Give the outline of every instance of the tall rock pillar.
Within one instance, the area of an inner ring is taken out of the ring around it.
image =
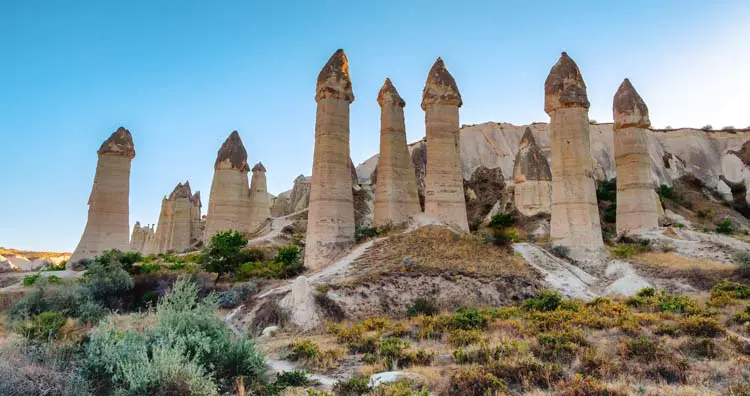
[[[552,159],[551,236],[554,243],[569,247],[599,250],[603,247],[603,243],[596,196],[593,169],[593,160],[590,153],[589,120],[588,116],[589,102],[587,98],[586,86],[576,63],[564,51],[559,60],[552,68],[545,82],[545,111],[550,117]]]
[[[215,163],[215,171],[210,192],[204,237],[204,241],[208,243],[213,235],[219,232],[230,230],[234,230],[244,233],[249,232],[248,214],[249,210],[249,188],[247,174],[249,170],[247,162],[247,153],[237,131],[233,131],[219,149]]]
[[[651,159],[649,155],[646,138],[646,129],[650,127],[650,123],[647,106],[628,79],[625,79],[614,96],[613,105],[614,126],[613,126],[615,161],[617,173],[617,193],[616,226],[618,233],[638,229],[659,227],[658,220],[660,216],[660,202],[651,181]]]
[[[421,211],[419,201],[415,174],[406,140],[405,124],[403,107],[405,103],[389,79],[386,79],[377,97],[377,101],[381,108],[380,152],[378,162],[378,178],[376,186],[374,208],[374,222],[376,226],[383,226],[391,224],[400,224]]]
[[[87,224],[80,241],[69,261],[71,264],[83,259],[91,259],[109,249],[129,250],[129,181],[131,161],[135,156],[135,152],[131,134],[127,129],[120,127],[103,143],[98,151],[98,161],[92,189],[88,203],[89,207]]]
[[[267,219],[271,218],[270,204],[267,191],[266,172],[266,168],[260,162],[252,168],[252,176],[250,186],[249,220],[250,224],[250,231],[255,232],[265,223]]]
[[[462,99],[454,79],[446,69],[442,59],[438,58],[429,72],[423,92],[421,107],[425,112],[427,151],[427,166],[425,180],[425,214],[468,232],[469,231],[464,193],[459,141],[459,109],[462,105]]]
[[[354,99],[350,77],[347,58],[343,50],[339,49],[333,55],[321,71],[317,79],[316,94],[317,109],[315,131],[315,143],[305,253],[305,266],[314,269],[320,268],[330,263],[336,256],[353,243],[355,226],[352,187],[352,176],[350,168],[349,125],[349,107]]]
[[[549,165],[543,153],[536,143],[531,129],[527,127],[522,137],[515,160],[513,172],[514,190],[514,198],[516,207],[524,216],[533,216],[539,213],[550,213],[551,183],[552,178]]]
[[[179,183],[168,197],[163,198],[158,224],[155,236],[155,253],[177,252],[184,252],[194,246],[202,236],[199,232],[200,212],[201,205],[199,192],[193,195],[188,180],[184,184]]]

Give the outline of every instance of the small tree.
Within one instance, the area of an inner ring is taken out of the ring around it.
[[[203,268],[207,271],[217,273],[215,284],[223,274],[236,271],[243,262],[245,256],[241,249],[247,244],[247,240],[238,231],[225,231],[213,235],[209,244],[204,250],[202,260]]]

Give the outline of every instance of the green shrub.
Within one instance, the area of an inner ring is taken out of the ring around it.
[[[555,256],[559,258],[565,259],[569,257],[570,250],[568,247],[561,245],[554,245],[550,248],[550,252]]]
[[[720,281],[713,286],[711,293],[712,297],[715,295],[723,294],[727,294],[733,298],[744,299],[750,299],[750,286],[734,282],[726,281]]]
[[[67,261],[63,261],[56,265],[53,263],[48,264],[48,266],[41,271],[47,272],[52,271],[62,271],[66,270],[66,267]]]
[[[482,330],[469,330],[455,329],[448,334],[448,344],[454,347],[462,347],[470,345],[479,342],[482,338]]]
[[[712,338],[722,336],[725,332],[725,331],[716,319],[693,315],[682,319],[679,323],[679,330],[686,335],[697,337]]]
[[[98,305],[92,298],[89,292],[83,284],[73,283],[58,285],[50,284],[44,281],[40,281],[36,283],[36,288],[27,293],[10,308],[8,314],[9,320],[12,322],[27,320],[46,311],[55,311],[69,317],[77,317],[81,314],[83,306],[87,303]]]
[[[717,224],[716,231],[717,233],[726,234],[732,234],[734,231],[733,223],[729,220],[725,220]]]
[[[295,371],[297,370],[287,372],[283,371],[277,375],[274,385],[279,389],[282,389],[288,387],[304,387],[309,385],[310,381],[308,377],[306,372],[302,371]]]
[[[486,368],[481,366],[474,366],[476,367],[457,368],[452,371],[450,375],[450,384],[446,393],[448,396],[481,396],[503,394],[507,392],[508,388],[505,382],[496,376]]]
[[[419,297],[421,298],[414,299],[407,309],[406,314],[409,317],[413,317],[421,315],[430,316],[437,315],[439,312],[439,308],[435,300],[431,298],[427,298]]]
[[[155,263],[142,263],[144,264],[136,265],[132,266],[129,273],[134,274],[147,274],[160,271],[163,267],[159,264]],[[172,264],[175,265],[179,265],[183,263],[178,264]]]
[[[514,226],[517,220],[513,215],[509,213],[500,213],[493,216],[490,221],[488,225],[490,228],[497,229],[502,229]]]
[[[48,311],[35,316],[31,320],[27,320],[16,324],[14,330],[26,338],[30,339],[47,340],[57,338],[59,335],[59,331],[65,324],[67,319],[61,312]]]
[[[558,309],[563,304],[563,298],[558,292],[551,290],[542,290],[536,297],[528,299],[523,302],[522,307],[527,310],[544,311],[552,311]]]
[[[394,368],[400,359],[402,359],[405,355],[405,351],[410,347],[409,343],[399,338],[393,337],[387,337],[382,339],[379,346],[379,354],[384,360],[386,366],[389,370]]]
[[[617,197],[616,190],[616,179],[612,179],[605,181],[601,182],[597,182],[597,186],[596,195],[598,201],[606,201],[615,202]]]
[[[483,329],[487,328],[489,320],[490,319],[488,313],[474,309],[462,309],[459,310],[449,318],[449,324],[450,328],[455,329],[466,330]]]
[[[106,254],[105,254],[93,260],[88,266],[85,274],[83,277],[83,284],[90,294],[92,298],[109,306],[117,304],[118,297],[122,296],[129,292],[133,287],[133,280],[120,262],[112,258],[113,254]]]
[[[408,379],[403,379],[393,382],[380,384],[372,389],[371,394],[373,396],[430,396],[430,391],[426,387],[419,385],[416,381],[406,378]]]
[[[741,272],[746,273],[750,273],[750,252],[746,251],[737,251],[733,257],[739,268]]]
[[[258,284],[253,282],[245,282],[243,283],[235,284],[229,290],[217,294],[219,307],[227,309],[234,308],[251,296],[258,292]]]
[[[355,240],[357,244],[371,238],[376,238],[379,234],[377,228],[373,227],[361,227],[355,224]]]
[[[207,272],[217,273],[216,282],[223,274],[235,272],[243,262],[244,256],[241,249],[248,243],[242,234],[236,231],[227,231],[225,232],[220,232],[212,236],[209,244],[204,249],[201,261],[203,267]]]
[[[22,282],[23,286],[32,286],[41,278],[41,274],[33,274],[35,275],[30,275],[24,276],[23,280]]]
[[[292,343],[290,346],[290,352],[288,358],[293,361],[314,359],[320,355],[321,351],[317,344],[310,340],[303,340],[301,341]]]
[[[344,381],[340,381],[335,384],[333,388],[334,393],[338,396],[361,396],[366,394],[370,392],[369,381],[369,377],[363,377],[354,377],[348,380]]]

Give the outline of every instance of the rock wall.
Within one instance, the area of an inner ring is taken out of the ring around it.
[[[147,247],[152,246],[153,240],[155,234],[154,230],[153,225],[147,225],[142,227],[138,221],[134,225],[130,240],[130,251],[144,254],[148,254],[151,252],[147,252]]]
[[[266,169],[260,162],[252,168],[252,175],[250,187],[249,206],[249,215],[250,231],[255,232],[271,217],[271,213],[267,189],[266,174]]]
[[[135,156],[135,151],[131,134],[127,129],[120,127],[104,142],[98,151],[98,161],[92,189],[88,203],[89,207],[87,223],[80,241],[69,261],[71,265],[83,259],[92,259],[106,250],[117,249],[124,251],[129,251],[129,182],[131,161]]]
[[[551,209],[551,171],[547,160],[535,140],[530,128],[526,128],[520,143],[518,152],[515,158],[513,171],[514,195],[515,206],[524,216],[532,216],[542,213],[549,213]]]
[[[188,180],[183,184],[179,182],[169,196],[163,198],[162,205],[153,244],[147,253],[156,254],[170,252],[176,252],[180,253],[192,249],[203,237],[201,227],[201,202],[199,192],[193,193]]]

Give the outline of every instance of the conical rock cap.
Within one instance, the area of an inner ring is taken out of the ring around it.
[[[619,87],[613,99],[613,110],[614,124],[613,129],[617,130],[619,129],[633,127],[642,128],[646,128],[650,127],[650,123],[648,109],[644,101],[632,85],[630,81],[626,78]]]
[[[386,78],[386,79],[378,94],[377,98],[377,102],[381,107],[388,103],[394,103],[400,107],[405,107],[405,102],[400,96],[394,85],[391,82],[390,78]]]
[[[428,105],[435,104],[447,104],[461,107],[463,103],[461,96],[454,79],[446,68],[442,59],[438,57],[429,72],[423,91],[421,107],[424,111]]]
[[[545,82],[545,112],[548,114],[561,108],[578,107],[588,109],[590,105],[587,96],[586,86],[579,69],[575,62],[568,56],[566,52],[562,52],[561,56],[558,61],[552,68]]]
[[[353,103],[354,98],[351,81],[349,73],[348,60],[343,49],[338,49],[330,58],[326,64],[321,70],[317,79],[316,94],[316,100],[331,98],[346,100]]]
[[[218,168],[223,161],[229,160],[232,168],[235,169],[247,172],[249,170],[247,162],[247,153],[237,131],[233,131],[221,146],[217,153],[217,157],[215,163],[215,168]]]
[[[119,127],[115,132],[111,134],[109,138],[103,142],[100,148],[97,152],[99,155],[108,154],[126,157],[131,159],[135,157],[135,151],[132,136],[129,130],[123,127]]]

